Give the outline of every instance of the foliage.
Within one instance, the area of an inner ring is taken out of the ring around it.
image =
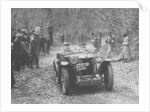
[[[38,8],[38,9],[29,8],[23,9],[25,8],[18,9],[20,8],[14,8],[10,11],[12,11],[11,16],[11,28],[13,29],[26,28],[30,30],[36,26],[40,26],[43,30],[44,36],[48,36],[47,32],[47,28],[50,26],[53,27],[54,34],[54,38],[60,35],[64,34],[65,36],[65,40],[72,43],[85,42],[90,40],[90,36],[91,32],[95,32],[96,34],[98,31],[102,31],[103,37],[107,36],[110,30],[115,37],[116,39],[116,46],[120,46],[122,41],[122,38],[124,33],[128,33],[130,38],[131,38],[131,43],[137,43],[138,45],[138,41],[135,41],[139,34],[139,9],[135,8],[105,8],[87,8],[89,9],[83,8],[51,8],[41,8],[43,9]]]

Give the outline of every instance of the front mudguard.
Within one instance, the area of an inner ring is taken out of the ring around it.
[[[107,69],[107,66],[112,64],[109,62],[111,61],[103,61],[98,68],[97,73],[98,74],[102,75]]]
[[[70,82],[70,86],[74,86],[74,82],[76,82],[76,75],[74,69],[73,69],[71,64],[70,63],[66,61],[62,61],[61,63],[60,70],[60,79],[61,77],[61,69],[64,68],[68,70],[68,73]]]
[[[61,61],[57,59],[53,61],[53,63],[54,71],[59,72],[60,72],[60,68],[63,67],[67,67],[69,64],[69,62],[65,61]]]
[[[56,60],[55,59],[53,63],[54,69],[55,73],[56,71],[56,76],[59,78],[61,78],[61,68],[67,68],[69,66],[69,62],[65,61],[61,61],[57,59]]]

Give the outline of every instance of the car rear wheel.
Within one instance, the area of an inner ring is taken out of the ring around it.
[[[109,91],[111,91],[113,87],[113,69],[111,65],[112,64],[107,64],[106,67],[106,69],[104,73],[104,77],[105,89]]]
[[[61,71],[61,78],[62,86],[63,94],[68,95],[69,95],[70,91],[70,83],[68,71],[66,68],[62,68]]]

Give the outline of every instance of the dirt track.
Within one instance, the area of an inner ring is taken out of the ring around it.
[[[133,61],[128,63],[124,63],[118,62],[112,63],[114,71],[114,88],[111,92],[107,92],[104,88],[99,86],[95,87],[77,88],[78,87],[73,88],[71,96],[67,96],[63,95],[61,91],[61,87],[55,83],[55,72],[53,71],[52,62],[55,56],[55,54],[56,50],[54,49],[51,53],[51,54],[43,56],[40,57],[40,61],[41,69],[31,69],[27,68],[24,70],[20,72],[16,72],[15,75],[17,89],[12,89],[11,96],[12,100],[11,101],[12,104],[19,104],[25,103],[32,104],[42,104],[44,103],[53,104],[94,104],[138,104],[139,102],[139,62],[137,61]]]

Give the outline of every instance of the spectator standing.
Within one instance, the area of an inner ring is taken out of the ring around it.
[[[14,36],[16,37],[13,43],[12,54],[12,61],[14,66],[14,70],[19,71],[20,71],[21,63],[21,51],[22,53],[21,44],[21,40],[22,34],[18,33]]]
[[[45,52],[45,44],[46,40],[44,36],[42,34],[40,37],[39,50],[43,52],[44,54]]]
[[[61,44],[63,44],[65,39],[64,34],[60,37],[61,39]]]
[[[114,42],[115,42],[112,36],[111,32],[110,32],[108,37],[105,42],[107,43],[108,47],[107,54],[107,58],[111,58],[111,54],[113,51],[114,46]]]
[[[95,49],[94,52],[96,55],[99,51],[100,47],[100,41],[98,37],[96,37],[94,33],[92,33],[92,37],[90,38],[92,38],[91,42]]]
[[[38,29],[37,31],[35,27],[35,31],[31,36],[30,39],[29,50],[31,57],[30,63],[30,67],[33,68],[33,66],[32,66],[34,62],[35,62],[37,70],[39,67],[39,56],[38,58],[39,52],[39,31]]]
[[[123,60],[121,61],[125,62],[129,61],[130,57],[130,40],[128,36],[126,35],[128,34],[124,34],[124,39],[122,45],[123,48],[121,53],[119,57],[121,58],[118,60]]]
[[[46,40],[46,53],[49,54],[49,53],[51,42],[50,38],[47,37]]]
[[[52,27],[48,27],[48,32],[50,41],[50,45],[53,45],[53,28]]]

